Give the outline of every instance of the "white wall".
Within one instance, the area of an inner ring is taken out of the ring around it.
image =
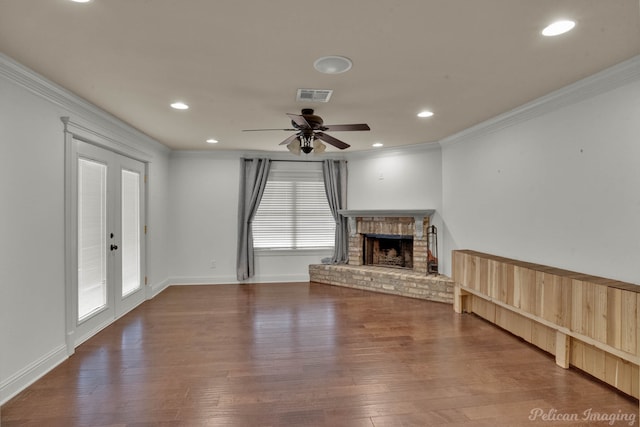
[[[439,267],[441,274],[449,263],[450,257],[442,255],[444,250],[444,239],[442,215],[442,170],[441,147],[436,144],[425,144],[399,149],[382,150],[348,154],[348,209],[358,210],[363,209],[432,209],[436,211],[430,222],[438,228],[438,241]]]
[[[166,232],[166,222],[163,218],[166,168],[168,150],[114,120],[78,98],[45,80],[4,56],[0,55],[0,251],[0,402],[3,402],[67,357],[65,315],[65,244],[64,185],[65,169],[63,124],[59,117],[67,115],[80,120],[103,134],[118,138],[125,134],[129,142],[138,142],[138,148],[147,152],[152,160],[148,170],[157,183],[149,189],[149,226],[160,235]],[[156,243],[163,240],[150,237],[148,272],[153,279],[161,282],[166,280],[166,254],[164,248]]]
[[[516,114],[506,116],[489,132],[480,129],[445,142],[443,150],[443,211],[447,255],[451,249],[465,248],[640,284],[640,271],[636,265],[640,256],[640,111],[640,61],[636,60],[558,92]],[[610,81],[611,88],[606,89],[606,81]]]
[[[0,77],[0,234],[1,238],[0,251],[0,394],[0,402],[16,375],[27,369],[36,369],[39,362],[47,358],[58,360],[66,356],[65,338],[64,235],[64,146],[63,127],[59,117],[63,111]]]
[[[171,198],[169,203],[171,260],[171,282],[180,284],[201,283],[237,283],[235,270],[237,229],[237,199],[239,184],[239,169],[241,152],[174,152],[171,157],[170,168],[170,190]],[[439,212],[441,205],[442,172],[440,146],[436,144],[413,147],[402,151],[394,150],[375,151],[348,155],[348,209],[435,209]],[[250,282],[308,281],[308,265],[321,262],[322,258],[332,255],[327,251],[256,251],[255,276]],[[443,222],[437,212],[434,216],[434,224],[439,227]],[[215,260],[215,269],[210,267]],[[281,158],[272,153],[272,157]]]
[[[218,157],[207,153],[174,152],[171,157],[170,170],[170,200],[169,209],[172,283],[226,283],[235,282],[236,235],[237,231],[236,221],[239,168],[239,156],[222,154]],[[211,268],[211,261],[215,261],[216,269]]]
[[[237,152],[173,152],[170,165],[170,233],[172,283],[182,284],[199,283],[236,283],[237,217],[241,154]],[[249,282],[307,281],[309,277],[308,266],[331,254],[326,252],[304,252],[288,251],[262,252],[256,251],[255,276]],[[215,268],[211,268],[211,262],[215,260]]]
[[[347,155],[348,163],[348,209],[439,209],[441,205],[442,189],[441,150],[437,144],[410,147],[403,149],[372,151],[361,153],[352,153]]]
[[[170,204],[169,191],[170,186],[169,171],[169,154],[168,150],[154,156],[148,164],[147,203],[147,224],[148,228],[146,249],[147,255],[147,275],[149,287],[147,293],[149,299],[169,285],[170,269],[170,245],[169,208]]]

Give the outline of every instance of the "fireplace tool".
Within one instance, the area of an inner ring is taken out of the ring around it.
[[[437,233],[437,229],[433,224],[427,228],[427,274],[439,274],[438,267],[438,258]]]

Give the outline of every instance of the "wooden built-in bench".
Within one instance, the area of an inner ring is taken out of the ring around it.
[[[571,365],[634,397],[639,398],[640,370],[640,286],[632,284],[466,250],[457,250],[452,253],[452,277],[455,283],[454,294],[454,310],[459,313],[466,312],[474,313],[554,355],[558,365],[566,369]]]

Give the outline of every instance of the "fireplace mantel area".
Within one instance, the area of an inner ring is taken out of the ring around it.
[[[427,274],[428,268],[429,250],[427,233],[434,210],[429,208],[420,210],[343,210],[339,213],[349,221],[349,259],[347,264],[315,264],[309,266],[310,280],[315,282],[442,302],[452,303],[454,283],[449,277],[437,274]]]

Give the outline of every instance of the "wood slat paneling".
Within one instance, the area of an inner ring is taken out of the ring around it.
[[[452,279],[468,291],[465,297],[463,288],[459,293],[465,300],[461,305],[465,310],[473,312],[552,354],[556,354],[556,346],[558,342],[562,343],[561,353],[570,352],[567,359],[563,353],[561,359],[632,396],[638,397],[639,382],[637,357],[640,353],[640,286],[612,280],[471,251],[454,251],[455,266]]]
[[[636,328],[638,320],[638,309],[637,300],[638,294],[630,291],[622,291],[621,324],[621,350],[635,354],[640,354],[638,350],[638,332]]]

